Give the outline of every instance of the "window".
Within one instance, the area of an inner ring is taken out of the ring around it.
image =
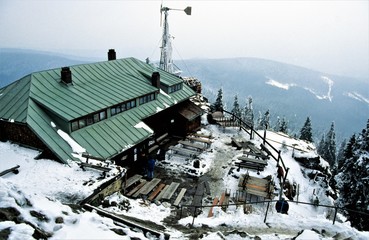
[[[75,131],[77,130],[93,124],[103,120],[107,118],[106,111],[107,110],[103,110],[103,111],[89,115],[86,116],[82,118],[75,120],[71,122],[71,131]]]
[[[106,113],[107,112],[103,111],[99,113],[100,121],[106,119]]]
[[[141,105],[148,102],[155,100],[155,93],[151,93],[153,94],[150,94],[143,96],[139,98],[139,104]]]
[[[99,114],[97,113],[93,115],[94,123],[98,122],[99,120]]]
[[[79,129],[78,122],[79,121],[74,121],[71,123],[71,127],[72,131],[78,130]]]
[[[87,125],[92,125],[94,122],[93,116],[91,115],[86,118],[87,122]]]
[[[79,124],[79,128],[82,128],[86,126],[86,120],[84,119],[79,119],[78,124]]]
[[[182,89],[182,83],[180,83],[169,87],[168,90],[169,93],[172,93],[178,91]]]
[[[113,107],[111,109],[111,115],[113,116],[117,114],[116,109],[117,108]]]

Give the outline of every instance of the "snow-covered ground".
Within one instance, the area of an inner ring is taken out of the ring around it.
[[[154,237],[146,236],[141,232],[124,226],[118,226],[110,219],[74,206],[80,201],[92,193],[94,189],[102,183],[100,179],[101,174],[93,170],[83,171],[78,165],[71,163],[69,167],[50,160],[33,160],[40,153],[8,142],[4,143],[0,142],[0,171],[19,165],[19,174],[10,173],[0,178],[0,210],[8,208],[16,209],[18,218],[0,222],[0,239],[5,232],[10,232],[9,239],[35,239],[34,231],[36,227],[50,234],[50,239],[129,239],[133,237],[140,239],[149,239]],[[287,239],[299,236],[295,239],[369,239],[369,233],[356,231],[339,213],[334,226],[331,221],[335,212],[328,208],[300,204],[290,203],[288,215],[277,213],[273,202],[267,211],[267,204],[252,205],[252,213],[245,214],[242,207],[229,206],[226,212],[220,209],[214,208],[214,217],[208,218],[208,210],[204,210],[197,218],[186,217],[179,220],[179,224],[188,229],[194,220],[193,230],[208,229],[200,236],[204,239],[253,239],[257,236],[263,239]],[[199,157],[201,163],[199,169],[193,168],[192,160],[167,156],[168,164],[161,165],[173,171],[182,171],[186,172],[191,168],[196,176],[207,174],[222,175],[215,179],[214,183],[210,183],[212,197],[219,196],[226,187],[232,192],[237,191],[238,177],[247,172],[245,169],[236,170],[233,163],[243,152],[231,146],[231,137],[249,140],[249,136],[244,132],[237,129],[223,129],[213,125],[207,125],[200,132],[213,136],[213,142],[209,150],[202,153]],[[322,188],[319,181],[310,180],[307,174],[310,170],[304,168],[292,158],[292,153],[299,156],[312,157],[316,156],[315,149],[313,145],[294,139],[279,133],[267,132],[267,138],[274,147],[282,150],[282,157],[285,164],[290,170],[287,177],[290,182],[295,182],[299,187],[299,201],[312,203],[313,197],[319,197],[320,204],[333,205],[333,200],[325,194],[326,188]],[[164,225],[163,220],[171,214],[173,207],[168,204],[142,204],[142,200],[131,200],[116,192],[108,200],[118,202],[129,201],[130,207],[128,211],[113,206],[107,210]],[[276,172],[276,160],[270,159],[265,169],[258,175],[256,171],[249,171],[250,175],[257,177],[264,177],[271,175],[276,183],[279,183]],[[167,226],[167,232],[171,235],[171,239],[186,239],[190,237],[175,228]],[[256,137],[253,141],[257,147],[262,141]],[[327,163],[321,161],[322,167]],[[267,212],[266,223],[263,222]]]

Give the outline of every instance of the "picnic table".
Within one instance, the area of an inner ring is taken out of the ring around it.
[[[210,146],[212,142],[208,139],[201,138],[197,137],[188,136],[187,139],[193,142],[198,142],[203,143],[208,147]]]
[[[170,146],[169,148],[172,152],[173,153],[174,153],[186,156],[195,157],[200,154],[198,151],[193,150],[186,148],[177,147],[173,146]]]

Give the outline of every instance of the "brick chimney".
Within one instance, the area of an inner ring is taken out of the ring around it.
[[[71,71],[69,67],[63,67],[61,70],[61,79],[64,83],[69,84],[73,83],[72,82],[72,75]]]
[[[116,60],[116,53],[114,49],[109,49],[108,54],[108,59],[109,61],[114,60]]]
[[[153,72],[151,79],[152,85],[153,86],[157,88],[160,88],[160,76],[159,72]]]

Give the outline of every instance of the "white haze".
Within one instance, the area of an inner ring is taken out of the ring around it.
[[[192,15],[188,16],[182,11],[169,11],[170,31],[174,38],[174,58],[178,60],[192,58],[212,58],[255,57],[281,61],[330,73],[361,77],[369,76],[368,17],[369,6],[367,1],[255,1],[164,1],[164,5],[173,8],[183,9],[187,6],[192,6]],[[100,0],[91,1],[77,0],[38,1],[2,0],[0,4],[0,29],[1,35],[0,48],[22,48],[61,52],[80,56],[97,57],[105,60],[107,49],[115,48],[119,57],[135,57],[143,60],[147,57],[153,60],[159,60],[161,35],[160,18],[160,1]]]

